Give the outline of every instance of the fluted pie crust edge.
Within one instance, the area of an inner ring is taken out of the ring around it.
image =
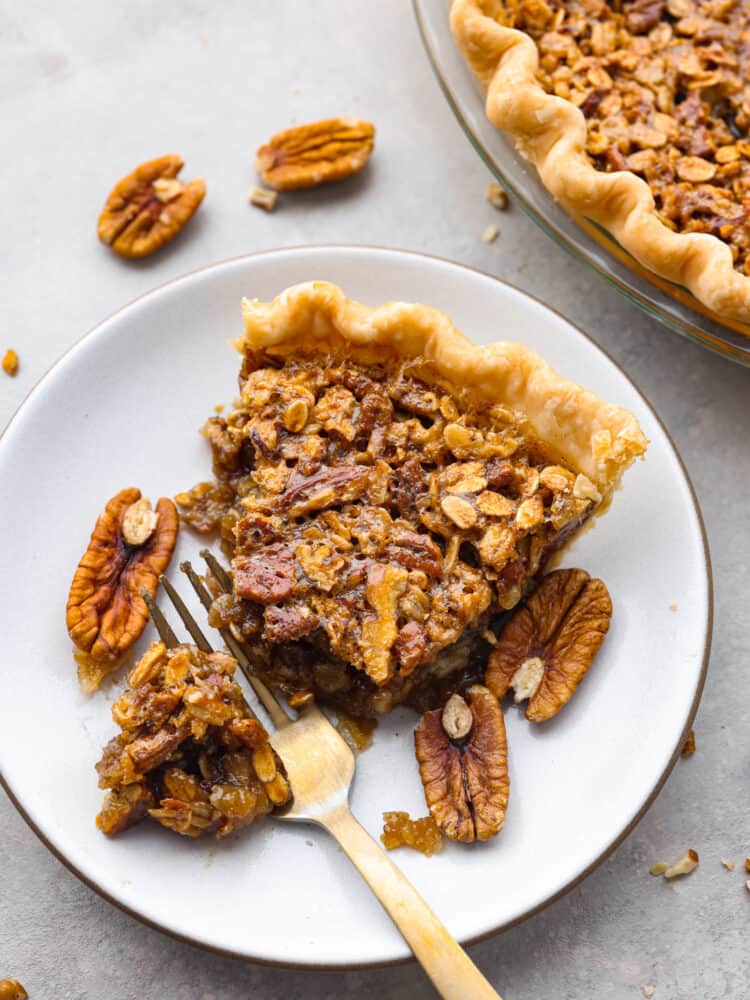
[[[493,124],[511,135],[520,153],[535,166],[545,187],[569,211],[584,215],[608,231],[629,254],[654,273],[689,290],[693,296],[720,317],[750,323],[750,279],[735,270],[730,247],[714,235],[702,233],[674,233],[657,216],[654,198],[647,182],[630,171],[602,172],[593,165],[585,150],[587,127],[583,113],[569,100],[547,93],[537,80],[538,50],[532,38],[522,31],[499,24],[503,0],[451,0],[451,29],[459,49],[486,90],[486,114]]]
[[[344,356],[363,363],[419,358],[431,364],[438,376],[460,391],[466,391],[479,399],[508,406],[524,414],[538,438],[595,483],[605,499],[614,491],[627,467],[645,452],[648,443],[635,417],[622,407],[603,401],[591,392],[563,378],[534,351],[522,345],[505,341],[479,346],[460,333],[444,313],[421,304],[391,302],[372,308],[347,298],[341,288],[317,280],[288,288],[270,302],[243,299],[244,334],[234,345],[242,352],[259,352],[278,357],[320,355],[333,359]]]

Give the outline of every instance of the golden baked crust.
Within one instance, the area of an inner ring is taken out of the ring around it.
[[[584,215],[609,231],[634,258],[658,275],[688,289],[705,306],[724,318],[750,322],[750,279],[735,269],[731,249],[721,239],[707,233],[674,233],[658,218],[653,195],[646,181],[627,170],[606,173],[595,168],[586,152],[587,123],[581,110],[566,99],[547,93],[537,80],[538,47],[527,33],[497,23],[504,13],[503,0],[452,0],[451,25],[457,44],[487,92],[486,113],[492,124],[509,132],[521,154],[535,165],[545,186],[567,210]]]
[[[316,354],[322,352],[363,362],[381,361],[390,354],[394,358],[422,358],[433,364],[441,378],[478,397],[519,410],[527,417],[538,437],[574,468],[595,482],[605,500],[618,485],[624,470],[646,450],[647,442],[634,416],[621,407],[605,402],[581,386],[562,378],[537,353],[517,343],[499,342],[479,347],[458,331],[444,313],[420,304],[389,302],[374,309],[347,298],[340,288],[326,282],[310,282],[288,288],[271,302],[243,299],[244,335],[235,345],[241,351],[260,351],[277,356]]]

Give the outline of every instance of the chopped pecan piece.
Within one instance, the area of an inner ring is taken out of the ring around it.
[[[136,772],[143,773],[153,769],[164,762],[173,752],[176,748],[190,736],[190,730],[187,726],[176,729],[165,726],[154,733],[148,733],[135,739],[128,747],[126,751]]]
[[[385,553],[387,557],[402,566],[410,570],[418,570],[425,573],[429,578],[439,578],[442,571],[442,559],[440,550],[435,542],[429,535],[425,535],[403,529],[397,529],[392,532],[392,541],[386,546]]]
[[[276,134],[257,151],[256,168],[267,185],[277,190],[286,190],[312,187],[320,184],[345,178],[364,169],[373,147],[375,130],[371,123],[349,118],[331,118],[308,124],[293,126]]]
[[[238,543],[244,548],[250,548],[279,540],[275,519],[266,517],[260,514],[250,514],[242,519],[236,526],[235,532]]]
[[[502,699],[510,687],[514,688],[516,702],[529,698],[525,716],[532,722],[542,722],[552,717],[569,701],[594,660],[608,630],[612,612],[611,599],[604,583],[579,568],[554,571],[544,577],[525,605],[516,611],[501,633],[488,661],[486,683],[498,699]]]
[[[175,545],[178,528],[177,512],[171,500],[161,498],[153,512],[137,488],[123,489],[108,502],[94,529],[86,552],[81,559],[71,585],[67,604],[66,621],[69,634],[77,649],[88,655],[91,661],[79,675],[88,678],[92,690],[141,634],[149,614],[140,592],[144,589],[154,596],[159,577],[167,568]]]
[[[295,571],[295,561],[294,554],[288,546],[282,543],[273,543],[264,547],[251,556],[238,556],[234,562],[234,581],[235,591],[239,596],[264,605],[270,605],[284,600],[291,595],[294,587]]]
[[[265,730],[258,720],[253,718],[245,718],[237,720],[230,721],[229,727],[233,735],[239,740],[241,744],[252,750],[264,745],[268,742],[268,736]]]
[[[151,809],[155,808],[157,804],[156,799],[152,791],[144,783],[133,783],[112,791],[107,796],[101,811],[96,820],[98,828],[108,836],[113,836],[136,824],[146,817]]]
[[[99,238],[121,256],[129,258],[144,257],[156,251],[183,229],[205,196],[205,182],[200,177],[184,185],[176,178],[184,163],[178,155],[171,154],[144,163],[118,182],[108,197],[99,218],[98,229]]]
[[[270,643],[280,643],[298,639],[313,632],[319,625],[319,618],[305,605],[279,607],[273,606],[267,607],[264,612],[265,626],[265,635]]]
[[[422,659],[426,649],[427,641],[423,627],[417,621],[410,621],[400,629],[394,644],[394,650],[401,666],[401,676],[407,676],[413,672]]]
[[[426,800],[431,814],[444,834],[451,839],[467,842],[488,840],[498,832],[504,823],[509,793],[506,732],[501,708],[491,691],[480,685],[474,685],[467,691],[468,703],[455,694],[443,710],[438,709],[424,714],[415,731],[415,749]],[[453,739],[450,733],[462,734]]]
[[[487,464],[485,473],[489,489],[496,491],[501,491],[514,485],[516,481],[516,473],[512,465],[508,462],[498,458],[493,458]]]
[[[361,496],[370,484],[371,472],[368,468],[352,466],[343,466],[336,468],[325,468],[292,484],[278,499],[277,505],[279,510],[286,512],[291,517],[296,517],[337,504],[353,500]]]
[[[395,503],[402,517],[411,518],[418,514],[420,502],[427,492],[426,476],[419,459],[415,456],[406,460],[400,468],[395,471],[392,492]]]
[[[268,212],[272,212],[275,208],[278,201],[278,195],[276,191],[269,190],[256,185],[253,185],[250,189],[248,196],[249,203],[261,208]]]

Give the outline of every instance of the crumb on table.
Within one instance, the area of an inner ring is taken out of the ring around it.
[[[2,360],[2,367],[6,374],[12,377],[17,374],[19,366],[19,360],[17,352],[10,347],[5,353]]]

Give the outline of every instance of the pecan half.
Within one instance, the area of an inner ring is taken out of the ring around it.
[[[11,978],[0,980],[0,1000],[27,1000],[28,994],[22,985],[18,980]]]
[[[291,127],[276,134],[257,151],[256,168],[266,184],[277,190],[308,188],[324,183],[343,179],[360,171],[365,166],[373,148],[375,130],[371,123],[349,118],[331,118],[308,124]]]
[[[69,634],[77,648],[88,655],[101,669],[82,671],[81,680],[87,673],[89,679],[85,686],[93,689],[141,634],[149,616],[141,594],[142,588],[155,595],[159,577],[167,567],[175,545],[178,529],[178,516],[172,500],[160,499],[154,512],[137,488],[126,488],[111,499],[97,521],[87,549],[77,567],[70,589],[66,612],[66,622]]]
[[[397,602],[406,589],[407,571],[401,567],[374,563],[368,569],[366,589],[365,591],[367,603],[374,613],[374,617],[366,619],[362,626],[362,641],[366,670],[373,681],[381,686],[392,676],[394,665],[391,650],[398,636],[397,619]]]
[[[417,621],[409,621],[400,630],[393,647],[401,667],[401,676],[407,676],[412,673],[422,660],[427,644],[427,638],[423,627]]]
[[[174,153],[141,164],[117,183],[108,197],[98,221],[98,233],[100,240],[125,258],[138,258],[152,254],[181,231],[195,212],[205,196],[206,186],[203,178],[196,178],[185,185],[176,178],[183,165],[183,160]]]
[[[451,839],[467,842],[488,840],[503,827],[509,796],[506,732],[501,707],[492,693],[482,685],[473,685],[467,692],[468,704],[458,695],[453,695],[444,708],[424,713],[415,731],[415,749],[426,800],[431,814],[444,834]]]
[[[604,583],[580,569],[566,569],[553,572],[544,577],[524,606],[516,611],[501,633],[488,661],[485,683],[499,700],[513,687],[516,702],[529,698],[525,716],[532,722],[542,722],[552,717],[569,701],[594,660],[608,630],[612,612],[611,599]]]

